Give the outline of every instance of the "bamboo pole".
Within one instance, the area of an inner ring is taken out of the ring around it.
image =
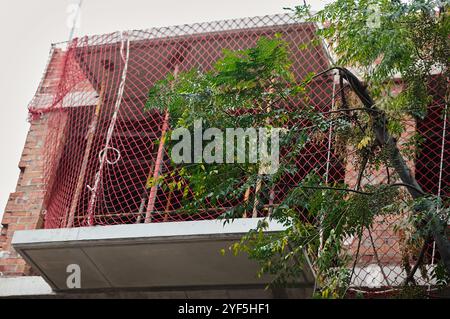
[[[154,172],[154,167],[153,162],[150,167],[149,173],[147,177],[147,181],[143,191],[141,195],[141,201],[138,214],[136,221],[136,224],[140,224],[142,222],[142,218],[147,205],[148,197],[147,185],[148,181],[152,176],[153,170]]]
[[[166,134],[168,130],[169,126],[169,113],[170,112],[166,111],[163,124],[162,131],[162,135],[160,141],[156,160],[155,167],[153,174],[153,178],[154,184],[151,188],[146,213],[145,219],[145,223],[150,223],[152,219],[152,214],[154,210],[156,201],[157,192],[159,188],[157,184],[162,171],[162,166],[164,158],[164,150]]]
[[[169,218],[169,215],[171,204],[172,199],[173,195],[173,190],[170,190],[169,193],[168,199],[166,204],[164,218],[164,222],[167,222]]]
[[[73,227],[74,219],[79,199],[82,193],[83,187],[84,182],[90,155],[92,148],[94,138],[98,123],[100,113],[103,103],[105,91],[105,86],[103,82],[101,85],[99,99],[97,103],[94,116],[91,122],[89,130],[87,134],[87,142],[81,168],[81,172],[78,178],[74,196],[72,200],[71,206],[69,212],[69,216],[67,224],[67,228]]]
[[[145,223],[151,223],[152,219],[152,214],[154,210],[157,194],[159,187],[157,182],[162,172],[162,166],[164,159],[165,140],[169,126],[169,121],[170,115],[167,109],[166,110],[163,123],[162,129],[162,133],[159,145],[153,176],[154,185],[152,186],[150,191],[148,204],[147,207],[145,219]],[[176,65],[174,71],[174,77],[176,81],[178,75],[179,69],[179,65]],[[173,82],[172,85],[173,88]]]
[[[249,186],[246,190],[246,191],[244,195],[244,201],[245,205],[247,205],[249,200],[250,194],[250,192],[251,190]],[[243,216],[243,218],[248,218],[247,211],[247,209],[245,209]]]
[[[253,208],[252,218],[257,218],[258,216],[258,209],[259,201],[258,196],[261,190],[262,186],[262,179],[260,173],[260,171],[258,174],[256,186],[255,191],[255,196]]]

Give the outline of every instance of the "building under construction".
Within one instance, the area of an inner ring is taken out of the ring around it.
[[[47,67],[35,96],[29,105],[30,127],[19,166],[20,174],[15,192],[10,195],[2,222],[3,227],[0,239],[0,296],[53,296],[74,297],[82,295],[119,297],[188,298],[211,296],[222,298],[246,298],[311,297],[314,285],[314,275],[309,269],[294,287],[265,289],[272,277],[257,277],[258,265],[244,256],[221,256],[220,250],[231,245],[268,214],[263,209],[244,216],[225,226],[217,218],[236,204],[235,200],[224,201],[214,207],[206,206],[195,212],[183,212],[183,192],[155,185],[147,187],[149,177],[158,177],[173,170],[169,157],[160,141],[168,128],[167,116],[155,109],[148,111],[144,110],[150,88],[158,81],[177,71],[183,72],[195,68],[207,72],[222,55],[224,49],[239,50],[253,47],[261,36],[271,38],[278,34],[289,43],[295,77],[300,81],[312,72],[318,73],[329,68],[331,64],[327,46],[318,41],[316,45],[304,47],[315,39],[316,25],[309,23],[299,22],[290,15],[276,15],[82,37],[52,47]],[[406,274],[402,266],[403,254],[400,235],[394,231],[398,216],[376,224],[370,231],[364,232],[352,286],[357,290],[386,291],[403,283]],[[418,131],[425,140],[419,154],[410,164],[419,183],[425,191],[445,198],[450,192],[449,141],[446,131],[449,120],[442,116],[444,105],[438,89],[431,88],[433,99],[425,120],[409,120],[405,140]],[[344,182],[350,186],[356,184],[357,174],[351,159],[344,161],[336,153],[331,131],[329,136],[316,143],[309,143],[298,157],[296,173],[284,176],[282,183],[273,189],[272,206],[280,202],[290,189],[312,171],[328,177],[331,182]],[[324,112],[331,110],[336,102],[337,89],[333,74],[313,80],[309,85],[307,103]],[[82,290],[70,291],[67,286],[67,265],[78,264],[82,271]],[[364,184],[384,182],[389,177],[389,170],[368,170],[364,176]],[[281,231],[283,226],[271,220],[268,232]],[[424,285],[432,284],[432,280],[418,276],[417,281]],[[348,240],[349,251],[356,251],[356,240]],[[436,257],[434,253],[427,268],[433,267]],[[301,107],[301,100],[289,107]]]

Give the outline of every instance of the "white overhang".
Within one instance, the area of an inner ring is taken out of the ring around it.
[[[240,239],[242,235],[255,228],[260,219],[237,219],[225,225],[223,221],[203,221],[107,226],[83,228],[43,230],[19,231],[14,234],[12,245],[18,252],[48,283],[56,291],[68,291],[67,282],[68,275],[67,266],[75,264],[81,267],[81,289],[140,289],[144,288],[173,289],[192,287],[227,287],[265,285],[271,281],[270,277],[257,277],[258,265],[242,253],[235,257],[227,248]],[[275,232],[283,230],[283,225],[269,220],[268,232]],[[305,273],[299,284],[311,285],[313,279],[309,273]],[[222,248],[226,250],[225,256],[221,252]]]

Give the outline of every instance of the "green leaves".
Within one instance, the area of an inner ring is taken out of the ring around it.
[[[379,92],[378,98],[384,97],[392,87],[394,78],[402,77],[404,85],[404,93],[397,97],[393,97],[385,101],[400,110],[405,110],[418,117],[423,117],[426,105],[430,102],[426,86],[429,77],[436,72],[437,67],[442,71],[443,78],[448,77],[450,40],[447,35],[450,33],[449,2],[434,0],[391,1],[387,0],[336,0],[313,16],[309,17],[309,11],[303,6],[297,7],[297,14],[301,17],[324,26],[318,33],[333,45],[333,51],[337,57],[336,64],[355,68],[361,71],[372,93]]]
[[[332,130],[334,151],[344,163],[349,146],[354,148],[355,163],[364,163],[361,174],[379,169],[386,164],[388,150],[375,143],[373,118],[359,108],[349,96],[346,105],[336,105],[337,109],[323,113],[308,105],[288,112],[278,101],[285,103],[295,96],[305,97],[307,83],[313,80],[315,74],[310,74],[298,85],[292,73],[288,44],[277,35],[273,38],[262,37],[253,48],[239,51],[225,50],[223,56],[208,73],[193,70],[179,74],[176,78],[170,75],[150,89],[146,106],[147,111],[170,111],[171,128],[192,128],[196,119],[202,119],[204,128],[213,127],[221,129],[275,126],[289,128],[280,138],[281,147],[290,150],[284,155],[278,173],[263,180],[260,193],[255,195],[255,184],[259,181],[258,164],[190,164],[177,166],[178,178],[169,187],[184,192],[182,210],[188,212],[232,202],[234,206],[223,212],[222,217],[225,223],[250,213],[253,209],[262,210],[269,193],[275,186],[285,192],[282,200],[271,207],[271,217],[285,226],[287,230],[273,234],[265,234],[267,223],[263,222],[229,249],[234,255],[242,251],[261,263],[261,273],[275,274],[277,283],[292,281],[309,267],[311,259],[324,298],[343,297],[350,282],[352,258],[348,253],[347,239],[360,237],[364,230],[370,230],[375,222],[406,212],[413,211],[418,203],[408,201],[396,186],[382,184],[360,185],[353,190],[343,183],[325,182],[319,170],[286,186],[284,176],[295,176],[301,168],[296,161],[309,147],[325,142]],[[368,89],[375,96],[378,109],[386,114],[388,131],[394,137],[399,138],[405,130],[403,122],[405,114],[423,118],[428,102],[427,79],[437,64],[448,78],[448,14],[437,15],[432,11],[438,1],[414,0],[409,2],[381,0],[337,0],[307,20],[325,25],[318,33],[334,45],[339,64],[363,71]],[[401,75],[404,89],[396,95],[391,91],[397,85],[392,78]],[[374,5],[378,7],[379,26],[368,23],[374,13],[372,9]],[[408,151],[413,155],[421,138],[416,137]],[[297,7],[298,16],[307,16],[309,12],[306,7]],[[437,268],[435,276],[445,281],[444,275]],[[416,244],[424,235],[419,231],[414,239]],[[164,180],[150,181],[149,185],[162,184]],[[420,220],[408,220],[409,226],[416,224]],[[169,153],[172,145],[168,142]],[[443,11],[448,13],[448,5]]]
[[[295,85],[291,67],[288,44],[278,34],[271,38],[261,37],[255,46],[246,50],[236,51],[224,50],[224,57],[216,62],[213,69],[207,72],[201,72],[195,69],[178,74],[176,78],[171,74],[165,79],[155,84],[149,91],[146,110],[150,111],[157,110],[161,112],[168,109],[170,116],[171,129],[182,128],[192,129],[196,120],[202,119],[204,129],[214,127],[224,131],[228,128],[266,127],[269,119],[273,120],[274,125],[282,125],[289,120],[284,113],[272,109],[272,103],[304,92],[304,87]],[[242,186],[242,181],[253,181],[258,172],[258,165],[249,163],[235,164],[219,164],[199,165],[195,164],[183,165],[179,175],[190,185],[194,199],[186,200],[186,205],[193,208],[206,203],[213,205],[222,200],[240,197],[250,185]],[[171,150],[172,144],[169,138],[165,145]]]
[[[255,47],[246,50],[238,51],[234,51],[224,50],[224,57],[216,63],[215,68],[217,72],[217,83],[230,87],[245,87],[245,83],[251,83],[250,87],[257,86],[271,85],[273,83],[266,83],[278,78],[282,80],[293,81],[293,75],[290,71],[291,63],[288,55],[289,51],[288,44],[282,40],[280,35],[276,35],[273,39],[262,37],[259,39]]]

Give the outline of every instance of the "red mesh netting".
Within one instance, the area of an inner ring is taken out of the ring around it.
[[[45,228],[78,227],[92,225],[107,225],[215,219],[229,208],[236,204],[236,199],[221,202],[220,207],[205,207],[195,212],[183,212],[182,195],[180,191],[159,187],[148,189],[146,185],[149,176],[159,175],[171,170],[168,154],[158,152],[158,145],[164,130],[165,117],[156,110],[145,112],[144,108],[150,87],[178,68],[180,72],[195,68],[207,71],[222,55],[223,49],[238,50],[253,47],[261,36],[272,37],[278,32],[289,43],[295,76],[300,81],[311,72],[321,72],[330,66],[324,47],[320,45],[305,50],[300,48],[314,39],[315,25],[308,23],[298,23],[289,14],[260,17],[109,34],[76,39],[63,50],[56,49],[52,51],[48,68],[40,87],[30,106],[32,116],[43,114],[48,117],[48,133],[45,160],[45,179],[47,186]],[[417,123],[409,119],[405,141],[417,130],[426,140],[418,158],[411,164],[422,187],[428,192],[448,196],[450,183],[448,159],[450,140],[444,135],[443,99],[438,88],[432,88],[434,99],[426,119]],[[334,134],[330,131],[330,135],[308,145],[297,157],[297,173],[284,176],[282,181],[272,191],[271,205],[279,202],[291,188],[313,170],[323,176],[327,176],[329,182],[344,182],[351,186],[356,182],[357,174],[350,149],[346,161],[334,149]],[[364,233],[358,264],[355,285],[368,287],[375,272],[369,267],[383,265],[384,272],[381,285],[393,285],[405,277],[399,265],[402,257],[400,236],[392,229],[400,217],[392,218],[378,223],[370,233]],[[337,95],[332,76],[315,79],[310,85],[309,104],[324,112],[331,109]],[[386,170],[366,169],[364,184],[384,182],[387,177]],[[348,240],[349,249],[356,249],[356,240]],[[256,216],[264,216],[268,211],[263,209],[256,212]],[[299,107],[300,102],[292,103],[291,108]]]

